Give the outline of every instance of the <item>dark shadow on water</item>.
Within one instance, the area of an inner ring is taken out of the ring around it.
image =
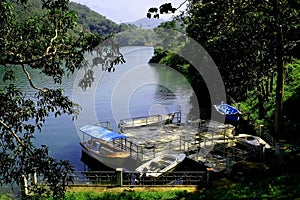
[[[82,151],[81,161],[84,163],[84,171],[115,171],[115,169],[108,166],[104,164]],[[121,168],[123,168],[128,171],[134,171],[137,167],[136,161],[134,159],[130,158],[128,158],[123,165],[125,166]]]
[[[116,170],[112,168],[108,166],[107,166],[95,159],[91,157],[84,152],[82,152],[81,160],[84,164],[84,171],[114,171]]]

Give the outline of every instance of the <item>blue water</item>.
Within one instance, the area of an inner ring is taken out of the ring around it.
[[[36,145],[46,144],[49,148],[51,155],[58,159],[65,159],[69,160],[76,170],[84,170],[84,163],[80,161],[81,155],[81,147],[79,144],[81,135],[77,129],[82,126],[100,121],[109,121],[116,132],[119,120],[127,118],[180,111],[185,115],[191,110],[191,105],[189,100],[193,92],[192,88],[184,77],[177,72],[166,66],[155,66],[147,64],[153,53],[153,47],[125,47],[121,49],[127,63],[116,66],[116,71],[110,73],[95,69],[96,79],[91,88],[84,91],[77,87],[80,76],[79,72],[68,78],[64,78],[62,86],[57,86],[51,83],[51,79],[44,77],[37,73],[32,73],[32,78],[37,86],[42,87],[42,86],[63,87],[66,95],[67,95],[82,106],[82,110],[76,121],[72,121],[71,116],[65,115],[57,118],[50,116],[44,125],[41,133],[36,133]],[[23,76],[19,75],[18,85],[29,95],[34,93]]]

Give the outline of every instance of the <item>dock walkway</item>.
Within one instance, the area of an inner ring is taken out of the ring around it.
[[[234,147],[234,128],[232,125],[219,123],[214,121],[194,120],[189,120],[185,123],[181,123],[181,119],[180,122],[170,123],[165,124],[159,123],[152,125],[123,129],[122,133],[128,137],[121,146],[126,150],[130,152],[131,157],[141,163],[160,155],[165,154],[174,154],[185,153],[189,158],[199,162],[202,162],[208,166],[213,167],[216,171],[223,170],[226,164],[226,159],[230,156],[229,160],[231,164],[244,159],[244,152]]]

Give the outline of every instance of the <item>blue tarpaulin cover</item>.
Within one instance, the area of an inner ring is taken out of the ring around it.
[[[80,128],[80,130],[84,133],[92,137],[102,140],[107,141],[111,141],[113,140],[122,138],[126,138],[126,136],[109,130],[99,126],[91,125],[86,125]]]
[[[239,117],[240,111],[234,107],[230,105],[229,105],[222,101],[220,105],[214,105],[215,109],[220,113],[221,113],[221,114],[226,116],[226,119],[233,121],[238,121],[239,119]]]
[[[240,113],[240,111],[232,106],[229,105],[222,101],[220,105],[214,105],[217,111],[222,114],[225,115],[235,115]]]

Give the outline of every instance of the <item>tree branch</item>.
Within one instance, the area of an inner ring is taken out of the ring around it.
[[[15,132],[11,130],[11,126],[10,128],[6,123],[1,120],[0,119],[0,124],[2,124],[4,128],[6,128],[13,136],[20,145],[28,149],[29,150],[32,155],[33,153],[33,151],[24,144],[24,143],[20,138]]]
[[[32,88],[33,88],[42,92],[46,92],[48,90],[44,88],[44,89],[36,87],[33,83],[30,76],[29,72],[26,70],[25,64],[22,64],[22,68],[24,72],[26,75],[27,79],[29,82]]]
[[[176,9],[177,10],[185,4],[188,0],[186,0],[182,2]]]
[[[56,27],[55,32],[55,36],[51,39],[50,44],[47,48],[46,53],[47,56],[49,53],[49,51],[52,46],[53,41],[58,37],[58,30]],[[54,51],[55,53],[56,51],[56,47]]]

